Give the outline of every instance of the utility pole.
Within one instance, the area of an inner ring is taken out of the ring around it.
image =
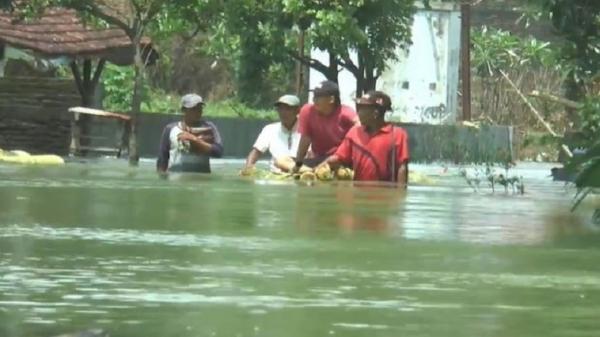
[[[468,1],[464,1],[461,5],[461,71],[462,93],[462,121],[470,121],[472,116],[471,115],[471,61],[470,59],[471,55],[470,51],[471,40],[470,36],[471,22],[471,5]]]

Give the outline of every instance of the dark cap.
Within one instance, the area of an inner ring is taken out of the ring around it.
[[[389,111],[392,109],[391,98],[386,94],[380,91],[369,91],[361,97],[355,100],[357,106],[361,105],[365,106],[375,106],[379,110],[383,112]]]
[[[340,94],[339,86],[334,82],[330,81],[323,81],[313,89],[311,90],[314,94],[315,97],[330,96],[339,96]]]

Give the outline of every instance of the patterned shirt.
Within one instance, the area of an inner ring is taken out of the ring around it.
[[[164,129],[160,142],[157,166],[157,170],[176,172],[197,172],[210,173],[210,157],[221,158],[223,151],[222,140],[217,128],[213,123],[207,121],[201,120],[198,124],[190,128],[190,132],[195,135],[212,136],[212,140],[207,142],[212,144],[210,154],[196,153],[192,150],[190,141],[182,141],[177,138],[184,130],[183,122],[176,122],[168,124]]]

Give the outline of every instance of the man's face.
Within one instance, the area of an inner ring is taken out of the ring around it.
[[[285,124],[290,124],[295,121],[298,111],[298,107],[294,107],[284,104],[278,104],[276,108],[277,111],[279,116],[280,121]]]
[[[188,123],[189,124],[198,122],[201,118],[203,113],[203,106],[204,105],[200,104],[192,108],[187,108],[183,107],[182,110],[184,114],[184,118],[187,124]]]
[[[362,125],[369,126],[371,126],[374,122],[376,118],[377,110],[376,112],[376,107],[372,105],[356,105],[358,116]]]
[[[333,96],[314,96],[313,101],[313,102],[318,113],[322,114],[323,115],[328,115],[333,111],[335,102],[335,97]]]

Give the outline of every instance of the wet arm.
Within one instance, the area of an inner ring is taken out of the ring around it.
[[[304,135],[301,135],[301,136],[296,157],[296,161],[301,161],[305,159],[306,155],[311,144],[311,140],[308,136]]]
[[[325,163],[329,165],[332,170],[336,170],[338,168],[342,165],[342,161],[339,156],[338,156],[334,154],[334,155],[329,156],[325,161]]]
[[[170,128],[164,128],[159,147],[159,151],[156,168],[158,172],[166,172],[168,168],[170,144],[169,136],[170,132]]]
[[[397,174],[397,180],[398,187],[406,189],[407,188],[408,176],[408,163],[404,163],[399,166]]]
[[[200,137],[194,137],[190,139],[190,141],[193,145],[193,146],[197,153],[206,154],[212,155],[213,149],[213,145],[215,144],[211,144],[204,140]]]
[[[246,167],[249,167],[254,166],[262,154],[262,152],[255,148],[253,148],[250,152],[246,160]]]

